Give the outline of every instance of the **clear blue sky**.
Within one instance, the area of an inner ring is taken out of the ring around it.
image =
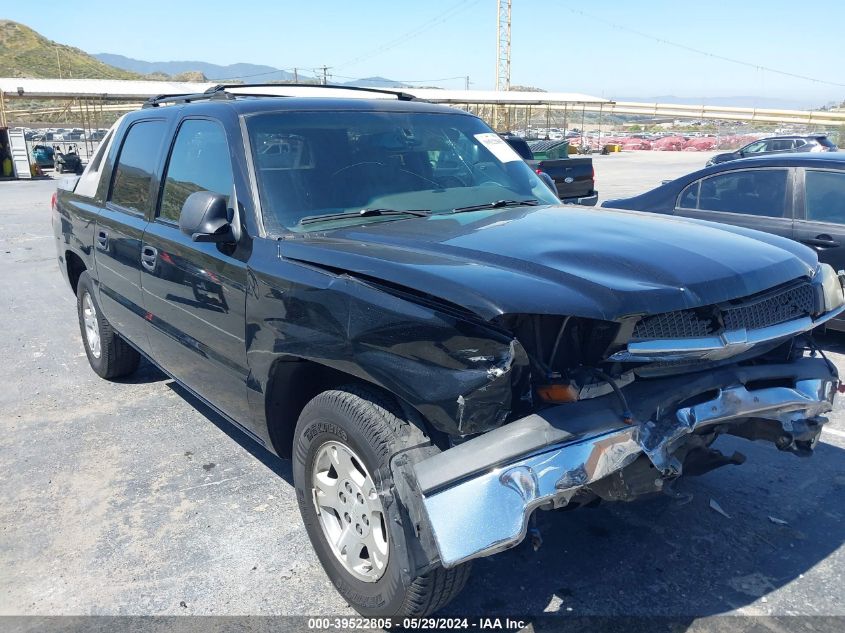
[[[678,0],[513,0],[512,83],[537,86],[549,90],[578,91],[612,98],[675,95],[684,97],[749,95],[796,100],[816,105],[845,98],[842,39],[845,34],[845,2],[841,0],[759,0],[752,2],[689,2]],[[95,53],[108,52],[151,61],[194,59],[222,64],[252,62],[284,68],[329,65],[336,79],[377,75],[402,80],[424,80],[469,75],[474,89],[492,89],[495,77],[496,0],[430,0],[421,3],[402,0],[237,1],[85,0],[74,2],[8,2],[4,7],[5,17],[27,24],[49,38]],[[792,78],[695,53],[609,25],[594,18],[711,53],[843,85],[831,85]],[[462,89],[463,79],[429,84]]]

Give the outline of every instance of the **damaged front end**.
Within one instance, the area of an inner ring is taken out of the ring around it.
[[[464,441],[441,453],[407,457],[396,465],[394,476],[406,483],[401,492],[405,505],[424,508],[413,521],[433,538],[429,554],[448,567],[512,547],[524,539],[529,519],[536,509],[570,508],[600,501],[625,501],[671,488],[671,483],[683,474],[693,475],[745,460],[742,455],[725,456],[710,446],[722,434],[771,442],[780,450],[806,456],[814,449],[840,383],[835,367],[816,351],[808,331],[845,310],[841,276],[822,264],[814,275],[726,304],[608,322],[546,315],[504,317],[498,324],[514,333],[528,359],[531,377],[527,412],[498,428]]]
[[[693,475],[731,461],[708,447],[720,433],[771,441],[780,449],[802,455],[813,450],[826,419],[821,415],[831,410],[838,380],[830,365],[822,358],[802,358],[786,364],[726,368],[695,375],[659,379],[633,384],[627,389],[635,424],[620,422],[619,402],[614,394],[554,407],[526,417],[416,463],[413,467],[419,497],[442,564],[448,567],[478,557],[489,555],[516,545],[525,537],[528,519],[535,508],[550,509],[587,503],[596,499],[623,500],[658,491],[689,468]]]

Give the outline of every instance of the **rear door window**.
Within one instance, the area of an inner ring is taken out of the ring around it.
[[[158,162],[160,150],[167,128],[163,120],[139,121],[130,127],[122,144],[114,172],[109,201],[129,211],[143,215],[149,210],[152,175]]]
[[[749,215],[773,217],[784,217],[786,213],[786,194],[788,173],[786,169],[759,169],[757,170],[739,170],[713,176],[702,180],[698,196],[698,209],[704,210],[745,214]]]
[[[777,139],[769,142],[770,151],[788,151],[793,149],[794,143],[793,139]]]
[[[845,172],[835,172],[815,170],[807,170],[805,174],[805,196],[806,219],[815,221],[841,224],[845,224]]]
[[[169,159],[158,217],[165,221],[178,223],[183,204],[190,195],[198,191],[208,191],[229,196],[233,186],[233,179],[230,155],[225,132],[221,124],[214,121],[202,119],[187,119],[180,127]]]

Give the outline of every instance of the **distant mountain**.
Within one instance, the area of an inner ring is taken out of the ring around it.
[[[111,66],[96,59],[79,49],[58,43],[48,39],[26,26],[13,21],[0,19],[0,77],[59,78],[134,79],[140,78],[136,73]]]
[[[115,54],[100,53],[93,55],[97,60],[118,68],[145,75],[157,73],[173,76],[191,72],[201,73],[209,80],[217,80],[232,79],[258,83],[276,81],[291,81],[295,78],[292,73],[269,66],[245,63],[237,63],[224,66],[200,61],[176,61],[154,62],[139,60]]]
[[[779,109],[794,109],[801,110],[817,108],[820,104],[811,99],[787,99],[751,96],[707,97],[679,97],[672,95],[662,95],[664,96],[640,97],[612,97],[616,101],[630,101],[650,103],[660,103],[688,105],[732,106],[737,107]]]
[[[345,82],[339,85],[359,87],[384,88],[393,88],[408,87],[407,84],[397,81],[378,76],[374,76]]]

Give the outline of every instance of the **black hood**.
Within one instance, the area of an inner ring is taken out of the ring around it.
[[[377,223],[305,236],[282,243],[283,256],[403,286],[463,306],[486,319],[509,313],[561,314],[611,320],[634,314],[650,314],[706,305],[746,296],[813,273],[818,261],[810,249],[787,239],[747,229],[694,220],[627,211],[562,206],[481,211]]]

